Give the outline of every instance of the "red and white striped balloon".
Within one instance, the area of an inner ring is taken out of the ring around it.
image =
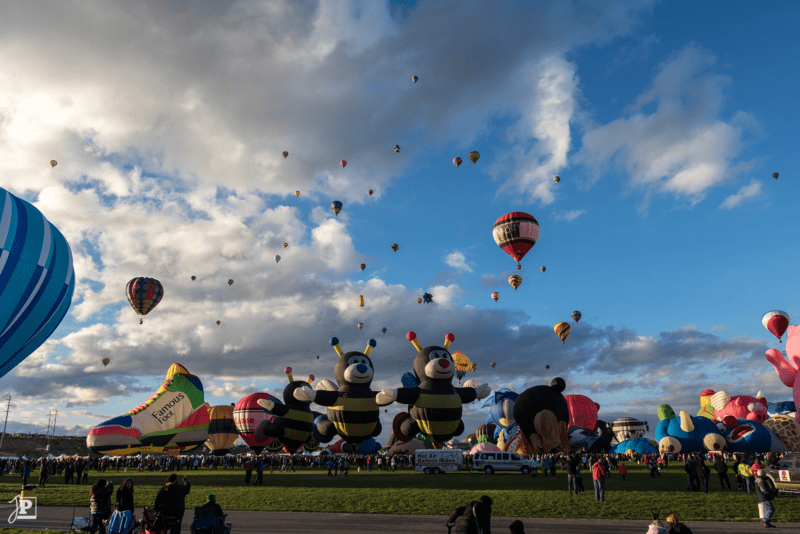
[[[762,318],[762,323],[765,328],[778,338],[779,342],[782,342],[781,337],[786,331],[789,325],[789,315],[785,312],[778,310],[774,310],[766,313]]]

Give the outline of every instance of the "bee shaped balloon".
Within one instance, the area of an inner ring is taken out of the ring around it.
[[[306,381],[298,380],[293,380],[291,367],[287,367],[285,371],[290,383],[284,388],[283,395],[284,404],[279,403],[276,399],[261,399],[257,401],[258,405],[274,416],[271,420],[265,419],[255,428],[255,437],[257,442],[264,442],[269,438],[279,439],[288,453],[292,454],[305,445],[311,450],[315,449],[318,445],[313,435],[313,420],[321,414],[311,411],[310,402],[297,400],[294,396],[294,391],[303,386],[307,386],[314,381],[314,376],[310,375]]]
[[[322,389],[324,381],[317,385],[316,391],[307,385],[302,385],[293,392],[295,399],[306,402],[313,402],[328,407],[327,415],[316,418],[316,430],[322,443],[329,443],[335,435],[339,435],[348,445],[346,452],[356,451],[361,443],[380,434],[382,429],[379,419],[379,409],[375,398],[378,393],[371,390],[371,385],[374,374],[374,368],[369,355],[377,343],[374,339],[370,339],[364,353],[355,351],[344,353],[340,347],[338,338],[334,337],[330,342],[339,357],[335,366],[335,376],[338,386],[337,390]]]
[[[394,435],[401,441],[408,441],[419,434],[433,443],[443,443],[464,432],[464,424],[461,418],[463,404],[487,397],[490,391],[489,385],[481,385],[475,380],[468,380],[463,387],[454,387],[452,381],[455,371],[455,363],[448,349],[455,336],[449,333],[445,336],[444,346],[431,346],[423,348],[416,338],[414,331],[407,333],[407,338],[418,351],[413,366],[417,387],[404,387],[396,389],[385,389],[375,398],[380,406],[396,402],[409,405],[409,412],[403,412],[396,417],[393,424]]]

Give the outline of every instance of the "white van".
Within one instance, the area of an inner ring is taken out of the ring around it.
[[[415,470],[424,472],[426,474],[437,474],[449,471],[456,471],[464,469],[463,452],[457,449],[420,449],[415,452]]]
[[[513,452],[478,452],[473,457],[473,466],[477,469],[482,470],[488,474],[492,474],[496,471],[519,471],[526,476],[532,471],[532,462]]]

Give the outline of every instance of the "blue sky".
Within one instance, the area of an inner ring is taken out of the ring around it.
[[[45,428],[49,409],[58,409],[63,432],[79,433],[146,400],[175,360],[203,378],[210,404],[232,403],[250,392],[282,390],[284,366],[332,379],[334,358],[327,339],[338,336],[345,350],[363,350],[369,337],[377,338],[375,389],[397,386],[415,353],[404,333],[414,329],[423,345],[440,344],[448,331],[457,336],[453,346],[479,363],[476,380],[519,391],[562,375],[570,393],[586,394],[601,404],[600,418],[641,417],[654,425],[659,403],[697,412],[699,391],[709,388],[785,401],[790,395],[762,354],[779,343],[760,324],[762,313],[777,308],[796,315],[794,266],[799,258],[788,234],[797,224],[798,70],[798,6],[788,2],[761,6],[746,2],[489,3],[439,2],[285,2],[262,8],[247,2],[174,4],[78,1],[13,5],[0,24],[0,171],[5,189],[32,201],[64,233],[72,247],[78,284],[70,313],[50,340],[0,383],[15,400],[9,429]],[[540,240],[522,262],[522,271],[491,239],[493,221],[509,211],[528,211],[541,223]],[[155,276],[165,285],[165,298],[140,326],[122,291],[134,276]],[[465,409],[466,427],[472,430],[486,415],[475,405]],[[558,321],[571,321],[573,330],[564,345],[551,330]],[[521,274],[524,282],[516,293],[506,282],[510,274]],[[425,290],[434,295],[434,305],[415,303]],[[333,199],[345,204],[338,218],[329,209]],[[472,149],[482,154],[476,166],[466,159]],[[578,326],[568,318],[574,309],[584,314]],[[386,412],[385,428],[400,407]]]

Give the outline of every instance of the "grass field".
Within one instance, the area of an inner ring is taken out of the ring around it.
[[[758,521],[757,496],[737,490],[732,476],[733,490],[721,490],[716,474],[712,474],[708,494],[687,492],[683,464],[677,461],[664,470],[660,479],[651,478],[643,466],[631,465],[625,482],[616,471],[606,483],[606,502],[595,502],[590,472],[582,474],[586,493],[575,496],[568,495],[566,472],[558,470],[556,478],[540,476],[533,478],[516,473],[459,472],[442,475],[426,475],[406,469],[392,473],[351,469],[349,476],[327,477],[327,470],[306,468],[294,473],[264,472],[264,486],[244,486],[244,470],[205,469],[177,472],[178,476],[187,475],[193,488],[186,500],[187,509],[204,504],[208,493],[214,493],[224,510],[256,510],[322,512],[447,515],[454,507],[486,494],[494,499],[493,516],[592,518],[649,520],[651,507],[661,508],[661,518],[674,511],[685,521]],[[102,477],[115,481],[115,489],[125,478],[133,478],[136,507],[152,506],[157,492],[166,480],[168,473],[148,472],[138,473],[129,469],[129,473],[109,471],[102,475],[94,471],[90,472],[90,484]],[[89,485],[63,485],[63,477],[58,477],[45,487],[34,490],[40,506],[89,506]],[[775,501],[776,511],[773,521],[800,522],[800,496],[782,493]],[[0,479],[0,498],[9,501],[20,491],[19,476],[5,476]]]

